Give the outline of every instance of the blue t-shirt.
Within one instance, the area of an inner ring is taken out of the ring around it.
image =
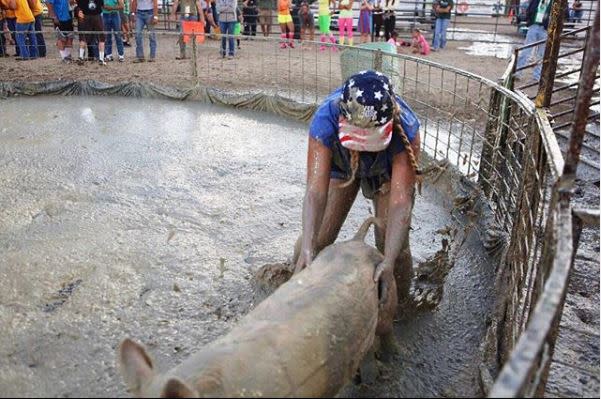
[[[59,21],[68,21],[72,19],[70,12],[69,4],[69,0],[47,0],[48,3],[52,4],[55,13]]]
[[[349,151],[341,145],[338,137],[339,129],[339,119],[340,113],[339,102],[342,92],[342,87],[331,93],[317,110],[310,125],[309,135],[333,151],[333,157],[331,177],[344,179],[349,177]],[[393,134],[387,148],[379,152],[360,152],[360,166],[356,176],[360,178],[369,177],[375,177],[383,174],[389,176],[392,172],[392,160],[395,155],[403,151],[405,147],[398,134]],[[419,121],[411,109],[400,97],[396,96],[396,100],[401,110],[401,124],[411,143],[419,132]]]

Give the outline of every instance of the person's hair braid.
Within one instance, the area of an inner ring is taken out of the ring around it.
[[[403,143],[409,157],[410,162],[415,172],[416,178],[416,182],[418,186],[418,190],[421,195],[421,189],[423,177],[422,172],[419,166],[418,160],[413,150],[413,148],[409,140],[407,135],[402,126],[400,118],[400,107],[395,103],[395,107],[393,119],[393,132],[398,133]]]
[[[359,151],[349,150],[350,151],[351,159],[351,177],[344,184],[339,187],[344,188],[352,184],[355,179],[356,175],[359,165]]]

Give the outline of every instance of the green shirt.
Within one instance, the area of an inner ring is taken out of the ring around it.
[[[104,0],[104,6],[117,7],[118,5],[118,0]],[[105,10],[107,9],[103,7],[103,9],[102,13],[105,14],[114,14],[119,12],[119,10]]]

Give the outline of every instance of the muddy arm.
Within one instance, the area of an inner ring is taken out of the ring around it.
[[[391,273],[395,262],[403,246],[403,240],[407,238],[410,225],[411,215],[413,202],[414,188],[416,180],[415,170],[411,163],[407,150],[395,155],[393,159],[390,196],[388,214],[388,219],[386,228],[385,251],[385,258],[382,265],[377,268],[374,278],[377,281],[382,273],[386,272]],[[414,140],[412,147],[417,158],[417,152],[419,148],[419,140]]]
[[[330,175],[331,161],[332,155],[331,150],[315,139],[309,138],[307,166],[307,185],[306,192],[303,203],[303,212],[302,216],[303,224],[303,231],[300,257],[297,263],[295,273],[299,272],[305,267],[310,264],[313,259],[318,235],[326,206]]]

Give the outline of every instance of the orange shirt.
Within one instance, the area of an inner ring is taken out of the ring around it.
[[[43,10],[42,5],[40,0],[35,0],[35,3],[33,8],[31,8],[31,10],[34,16],[35,17],[42,14]]]
[[[0,0],[1,5],[2,3],[2,8],[4,12],[5,18],[9,19],[13,19],[16,17],[15,14],[15,10],[9,9],[8,8],[8,0]]]
[[[282,15],[286,15],[290,14],[290,1],[288,0],[278,0],[278,14]]]
[[[17,21],[15,22],[22,24],[26,24],[34,22],[35,19],[27,1],[28,0],[16,0],[17,7],[15,11]]]

